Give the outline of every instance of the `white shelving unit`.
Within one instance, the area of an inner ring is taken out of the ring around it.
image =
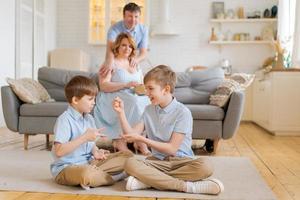
[[[211,19],[210,21],[213,23],[277,23],[277,18],[252,18],[250,19],[247,18],[243,19]]]
[[[226,24],[226,27],[230,26],[239,26],[237,25],[227,25],[230,24],[241,24],[245,23],[245,24],[249,23],[254,24],[265,24],[275,26],[277,23],[277,18],[246,18],[242,19],[210,19],[211,24],[217,24],[217,26],[220,32],[224,31],[222,26]],[[214,45],[220,45],[218,46],[225,45],[268,45],[272,44],[272,41],[266,40],[237,40],[239,41],[233,40],[219,40],[215,41],[209,41],[209,44]],[[248,28],[244,30],[251,30]]]
[[[257,41],[209,41],[209,44],[220,45],[228,45],[243,44],[266,44],[268,45],[272,43],[272,41],[265,41],[259,40]]]

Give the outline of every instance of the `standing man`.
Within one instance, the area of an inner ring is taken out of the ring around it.
[[[141,14],[141,9],[137,4],[133,3],[129,3],[124,6],[123,11],[123,19],[112,26],[110,28],[107,34],[107,40],[106,57],[105,61],[100,70],[100,74],[105,74],[112,69],[113,61],[114,63],[114,55],[112,51],[112,47],[115,40],[118,35],[123,32],[128,33],[134,38],[137,47],[139,51],[136,57],[130,59],[130,66],[134,67],[145,58],[147,53],[148,39],[148,28],[143,25],[139,23]]]

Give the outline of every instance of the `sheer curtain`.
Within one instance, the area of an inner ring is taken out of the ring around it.
[[[279,0],[278,9],[278,28],[277,39],[279,39],[281,45],[286,51],[285,55],[283,56],[288,57],[289,55],[289,65],[291,65],[291,58],[293,51],[294,36],[295,25],[296,5],[296,0]]]
[[[293,52],[292,61],[293,67],[297,67],[300,68],[300,0],[297,0],[296,5],[296,9],[298,12],[296,14],[295,26],[294,39]]]

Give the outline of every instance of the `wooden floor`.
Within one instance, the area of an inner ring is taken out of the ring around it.
[[[219,148],[215,156],[245,156],[250,158],[262,176],[278,198],[280,200],[300,200],[300,137],[283,137],[273,136],[264,130],[252,123],[242,123],[236,135],[232,139],[220,142]],[[7,191],[0,191],[0,200],[38,200],[46,198],[50,200],[100,200],[109,200],[118,199],[122,200],[135,199],[149,199],[153,200],[156,198],[141,198],[119,197],[111,197],[88,195],[51,194],[49,193],[39,193]],[[23,149],[23,137],[17,133],[13,133],[4,128],[0,129],[0,150],[17,149]],[[29,150],[46,150],[45,140],[45,136],[32,136],[29,140]]]

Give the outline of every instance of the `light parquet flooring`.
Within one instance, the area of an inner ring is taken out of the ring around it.
[[[236,136],[228,140],[221,140],[216,154],[211,156],[244,156],[250,158],[262,176],[273,191],[279,200],[300,200],[300,137],[284,137],[274,136],[270,134],[263,129],[252,123],[245,122],[241,124]],[[153,200],[156,198],[113,197],[89,195],[52,194],[48,193],[16,192],[18,191],[0,191],[0,200],[37,200],[41,199],[58,200],[116,200]],[[11,132],[5,128],[0,128],[0,150],[23,149],[23,136],[16,133]],[[41,135],[30,136],[29,143],[29,150],[47,150],[45,143],[45,136]]]

